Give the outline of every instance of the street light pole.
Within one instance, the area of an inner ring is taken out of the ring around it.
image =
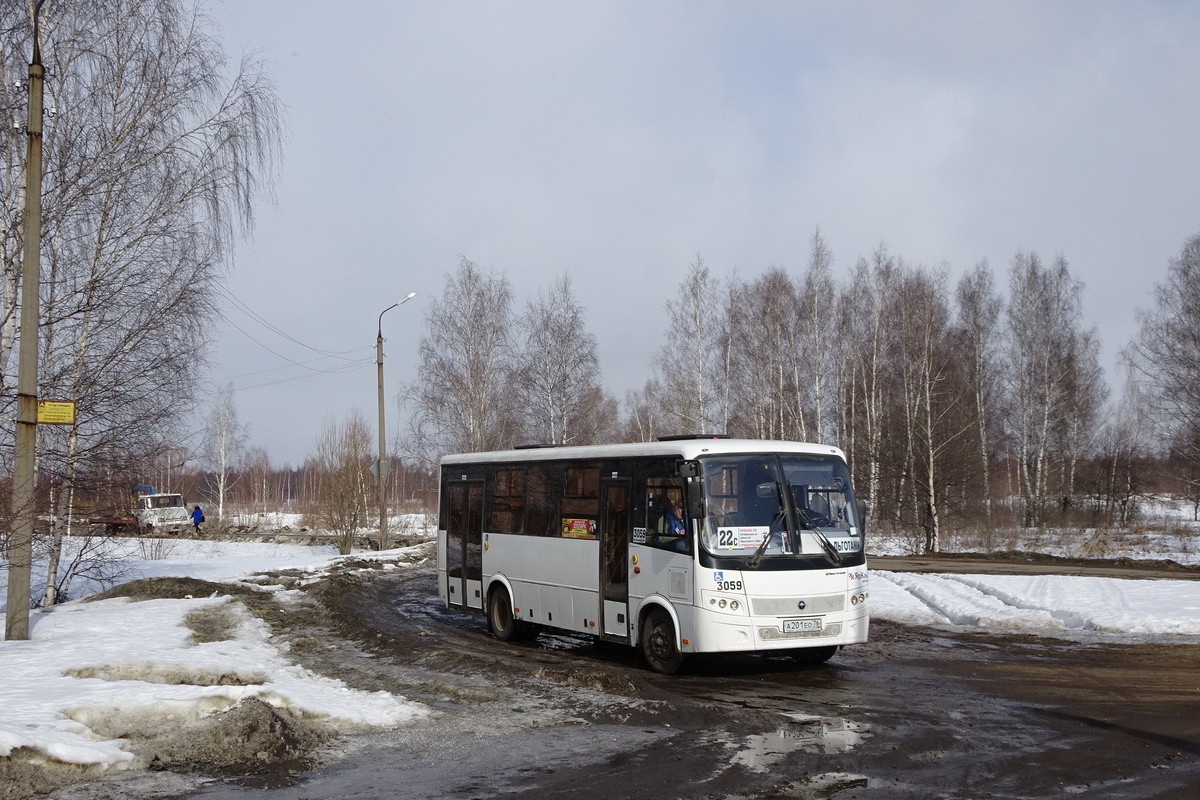
[[[379,458],[377,464],[379,522],[379,550],[385,550],[388,546],[388,536],[386,498],[387,460],[385,417],[385,398],[384,391],[382,317],[388,311],[411,300],[417,293],[411,292],[402,300],[386,308],[379,314],[377,331],[376,350],[378,393],[378,416]]]

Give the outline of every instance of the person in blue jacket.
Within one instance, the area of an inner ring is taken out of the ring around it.
[[[680,493],[674,493],[669,502],[667,512],[659,521],[658,526],[659,540],[660,544],[666,544],[671,548],[683,552],[688,551],[687,527],[683,507],[683,500]]]
[[[200,526],[203,521],[204,523],[204,516],[201,508],[197,503],[191,515],[191,518],[197,535],[201,534]]]

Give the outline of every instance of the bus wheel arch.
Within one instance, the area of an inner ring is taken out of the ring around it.
[[[658,603],[651,603],[644,607],[639,617],[638,636],[639,651],[653,671],[668,675],[675,674],[680,668],[684,659],[680,646],[678,622],[668,608]]]
[[[489,587],[487,593],[487,610],[486,617],[489,631],[500,641],[510,641],[516,638],[519,623],[514,614],[513,609],[511,591],[503,581],[495,580]]]

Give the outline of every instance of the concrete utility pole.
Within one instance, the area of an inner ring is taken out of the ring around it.
[[[376,347],[377,363],[378,403],[378,418],[379,458],[377,464],[379,522],[379,547],[381,551],[388,548],[388,533],[386,499],[387,459],[385,424],[385,404],[383,362],[382,316],[390,310],[411,300],[417,294],[413,292],[400,301],[379,312]]]
[[[21,308],[13,487],[13,524],[9,543],[7,605],[5,620],[5,640],[28,640],[33,531],[35,518],[34,497],[36,458],[37,393],[38,375],[42,158],[43,79],[37,17],[41,2],[31,8],[33,32],[33,56],[29,65],[25,212]]]

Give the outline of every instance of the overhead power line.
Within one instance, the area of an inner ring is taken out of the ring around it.
[[[282,338],[305,349],[323,356],[334,358],[343,357],[356,352],[369,349],[369,345],[342,351],[335,351],[318,348],[301,341],[279,328],[252,309],[242,301],[232,294],[224,287],[220,287],[219,291],[228,301],[264,328]],[[273,354],[291,361],[260,342],[231,320],[226,314],[222,313],[223,318],[257,344]]]
[[[260,348],[286,363],[234,376],[226,380],[235,380],[242,377],[257,376],[295,367],[305,371],[301,374],[236,388],[240,390],[264,387],[321,375],[349,373],[366,367],[374,363],[373,358],[351,355],[371,350],[369,345],[342,351],[327,350],[313,346],[301,341],[273,324],[223,287],[219,287],[219,292],[232,306],[246,315],[249,319],[269,332],[293,344],[318,355],[318,358],[301,361],[291,358],[258,338],[224,312],[220,314],[224,321]],[[326,360],[338,362],[331,366],[314,366]]]

